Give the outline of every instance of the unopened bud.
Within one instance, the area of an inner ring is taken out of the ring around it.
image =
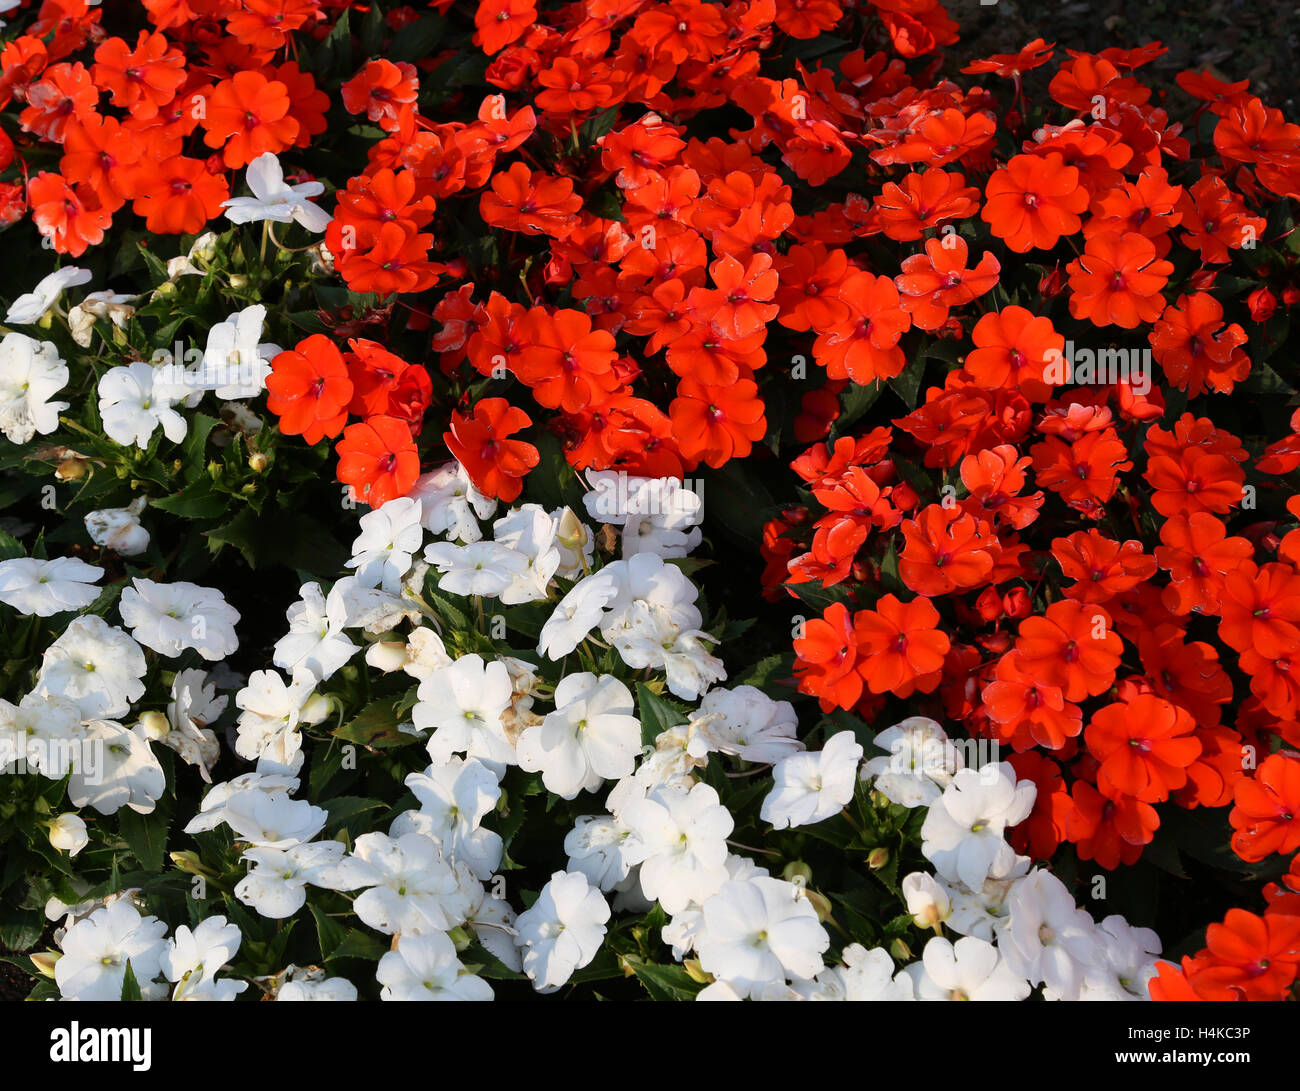
[[[709,984],[715,979],[702,969],[698,959],[692,958],[688,958],[683,961],[683,967],[691,979],[696,982],[702,984]]]
[[[149,741],[160,741],[170,733],[170,724],[166,715],[157,711],[146,711],[140,715],[139,725]]]
[[[48,978],[54,979],[55,974],[55,965],[62,956],[61,952],[48,950],[30,954],[29,958],[39,973]]]
[[[246,274],[232,274],[229,279],[230,287],[236,290],[241,290],[248,286],[249,280]]]
[[[808,864],[802,861],[791,861],[784,866],[781,875],[784,880],[806,887],[812,878],[812,869]]]
[[[905,962],[911,961],[914,957],[911,949],[907,943],[900,937],[893,940],[889,947],[889,953],[895,960]]]
[[[63,459],[55,469],[55,477],[62,481],[74,481],[82,479],[88,471],[88,462],[74,456]]]
[[[269,464],[269,460],[266,454],[262,452],[254,452],[249,456],[248,463],[249,468],[254,472],[259,474],[265,471]]]
[[[883,846],[878,846],[869,853],[867,859],[868,867],[872,870],[881,870],[889,863],[890,855],[889,849]]]

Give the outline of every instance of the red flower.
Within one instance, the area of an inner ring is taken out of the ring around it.
[[[1114,800],[1128,795],[1143,802],[1158,802],[1168,798],[1170,792],[1187,782],[1187,769],[1201,752],[1201,742],[1194,736],[1195,722],[1186,711],[1157,696],[1141,694],[1130,700],[1107,705],[1095,714],[1083,734],[1088,748],[1100,763],[1097,784],[1101,793]]]
[[[1079,216],[1088,206],[1088,193],[1080,187],[1078,170],[1071,166],[1066,166],[1060,153],[1052,152],[1045,155],[1017,155],[991,177],[986,187],[987,200],[981,215],[996,237],[1002,238],[1010,249],[1023,254],[1033,248],[1051,249],[1062,236],[1073,235],[1083,226]]]
[[[322,334],[314,334],[301,341],[294,349],[281,352],[271,362],[272,372],[267,378],[268,408],[279,417],[279,429],[287,435],[302,435],[307,444],[315,444],[323,438],[338,435],[347,420],[347,407],[353,396],[353,384],[342,356],[334,342]]]
[[[471,417],[467,417],[456,411],[451,412],[450,429],[442,436],[452,453],[466,470],[474,484],[483,494],[509,503],[517,499],[522,490],[523,477],[540,462],[539,452],[533,445],[521,440],[508,439],[512,434],[530,426],[532,421],[523,410],[513,407],[503,398],[486,398],[475,403]]]
[[[1223,924],[1210,924],[1206,931],[1207,950],[1194,959],[1187,973],[1188,981],[1202,998],[1210,1000],[1281,1000],[1296,977],[1300,959],[1300,917],[1269,913],[1261,917],[1238,908],[1227,910]]]
[[[900,602],[893,594],[887,594],[878,601],[875,609],[859,611],[853,618],[861,655],[856,667],[872,693],[891,692],[904,699],[917,691],[930,693],[940,684],[943,663],[950,646],[949,636],[938,628],[939,615],[930,600],[921,596],[909,603]]]
[[[1048,606],[1044,615],[1027,618],[1021,623],[1016,643],[1022,669],[1044,684],[1060,687],[1068,701],[1076,701],[1102,693],[1112,684],[1123,646],[1122,640],[1114,631],[1109,614],[1101,606],[1087,605],[1070,600],[1062,600]]]
[[[1258,862],[1275,853],[1288,855],[1300,848],[1300,756],[1286,750],[1269,756],[1260,765],[1254,777],[1244,777],[1237,783],[1234,794],[1235,804],[1228,819],[1235,832],[1231,842],[1233,851],[1247,862]]]
[[[337,447],[339,457],[338,480],[350,486],[355,499],[362,500],[376,508],[390,500],[408,493],[420,475],[419,457],[408,425],[396,417],[376,416],[345,428]]]

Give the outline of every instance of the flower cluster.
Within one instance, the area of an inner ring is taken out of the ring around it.
[[[1283,360],[1300,288],[1300,129],[1240,83],[1186,71],[1167,89],[1148,76],[1162,43],[1085,54],[1037,39],[1018,51],[948,64],[960,30],[937,0],[435,0],[419,7],[332,0],[24,0],[0,27],[0,233],[21,259],[0,270],[0,620],[8,646],[0,666],[0,929],[46,999],[480,999],[537,992],[686,999],[1285,999],[1300,975],[1300,410]]]

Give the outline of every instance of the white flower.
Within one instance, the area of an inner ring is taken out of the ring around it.
[[[357,581],[361,586],[378,587],[395,594],[400,592],[402,579],[411,568],[413,555],[419,551],[423,538],[420,500],[399,496],[364,514],[360,520],[361,532],[352,545],[352,559],[347,562],[347,567],[357,569]]]
[[[926,944],[921,961],[906,968],[914,983],[918,1000],[929,1001],[1014,1001],[1026,999],[1031,990],[1029,983],[1009,968],[996,947],[986,941],[971,937],[963,937],[954,944],[941,937],[934,937]]]
[[[1121,915],[1113,914],[1097,924],[1095,934],[1098,956],[1085,972],[1085,986],[1080,999],[1098,1000],[1146,1001],[1150,999],[1148,983],[1157,973],[1156,958],[1161,952],[1162,946],[1159,938],[1153,930],[1131,926]]]
[[[453,757],[443,766],[432,765],[423,773],[409,773],[404,782],[420,803],[420,813],[429,818],[426,834],[434,839],[449,860],[465,862],[478,879],[485,881],[494,874],[502,859],[503,845],[500,835],[490,830],[479,828],[483,818],[493,810],[501,796],[500,785],[491,771],[479,761]]]
[[[569,980],[575,970],[587,965],[597,954],[606,932],[606,924],[611,914],[610,907],[599,891],[590,886],[586,876],[580,873],[555,871],[531,907],[519,915],[515,923],[519,943],[523,950],[523,969],[539,992],[551,992]]]
[[[703,926],[696,944],[702,969],[725,981],[743,995],[754,995],[770,982],[784,983],[787,978],[812,979],[824,968],[822,957],[831,940],[818,920],[815,908],[794,884],[769,877],[755,877],[743,881],[729,880],[702,905]]]
[[[631,831],[618,819],[609,815],[598,816],[584,815],[577,818],[573,829],[565,836],[564,849],[568,857],[568,870],[581,872],[595,885],[605,892],[610,891],[628,876],[629,866],[624,856],[623,846]]]
[[[732,817],[710,785],[698,783],[688,791],[668,788],[656,790],[643,799],[633,799],[622,809],[621,818],[632,832],[625,844],[625,857],[630,864],[640,864],[639,881],[646,897],[658,900],[669,914],[676,914],[693,902],[701,903],[717,891],[726,878],[727,839],[735,825]]]
[[[1017,784],[1014,768],[1005,762],[986,765],[979,770],[963,769],[956,774],[938,801],[931,805],[922,826],[922,851],[943,877],[960,880],[972,889],[978,889],[988,877],[1006,878],[1015,864],[1016,854],[1004,838],[1004,830],[1026,819],[1032,809],[1036,793],[1034,782],[1027,780]]]
[[[249,865],[249,872],[235,887],[236,898],[265,917],[280,920],[291,916],[306,903],[306,886],[311,885],[333,890],[354,889],[369,875],[363,864],[344,856],[345,847],[340,841],[328,840],[296,845],[287,849],[249,848],[240,859]]]
[[[0,698],[0,771],[22,760],[29,769],[34,769],[50,779],[62,779],[82,758],[84,734],[81,714],[74,701],[50,694],[29,693],[15,706]]]
[[[282,168],[276,155],[266,151],[248,163],[246,171],[246,183],[255,196],[231,198],[221,203],[228,219],[237,224],[265,221],[288,223],[294,220],[311,232],[318,233],[324,231],[332,220],[329,214],[306,198],[323,195],[324,185],[316,180],[292,185],[285,184]]]
[[[298,731],[299,723],[319,723],[328,712],[327,703],[314,694],[314,677],[304,673],[296,674],[288,685],[277,671],[254,671],[247,684],[236,694],[235,703],[242,711],[235,748],[238,755],[252,761],[268,756],[282,766],[292,766],[298,758],[301,748],[301,738]]]
[[[377,588],[367,588],[360,586],[353,575],[336,581],[331,593],[340,596],[346,614],[345,627],[362,629],[373,634],[383,633],[396,627],[404,618],[419,622],[421,615],[417,606],[401,597]]]
[[[290,967],[275,997],[275,1001],[296,1002],[354,1002],[358,999],[356,987],[347,979],[340,977],[326,977],[324,971],[314,968]]]
[[[222,915],[216,915],[200,921],[196,928],[192,929],[185,925],[178,926],[160,961],[163,974],[170,981],[176,984],[172,1000],[190,999],[187,995],[213,983],[218,972],[235,957],[242,940],[241,930]],[[246,982],[230,982],[238,993],[248,986]]]
[[[660,655],[669,691],[683,700],[694,701],[714,683],[728,677],[720,659],[711,655],[705,641],[713,642],[717,639],[697,629],[679,633],[670,645],[663,645]]]
[[[1093,919],[1085,910],[1078,908],[1064,884],[1052,873],[1037,868],[1016,885],[1008,900],[1009,917],[998,936],[998,945],[1009,967],[1032,984],[1044,983],[1046,999],[1079,1000],[1085,974],[1100,957]]]
[[[558,660],[574,651],[579,643],[600,623],[607,605],[617,598],[619,591],[618,581],[607,569],[602,570],[581,580],[562,598],[541,630],[538,651],[552,660]]]
[[[690,746],[693,756],[702,757],[713,751],[737,756],[747,761],[765,764],[774,763],[805,748],[796,737],[797,718],[792,705],[784,701],[775,701],[752,685],[741,685],[730,689],[713,689],[705,695],[697,712],[691,715],[692,737]]]
[[[17,332],[10,332],[0,339],[0,431],[14,444],[26,444],[37,433],[48,434],[58,429],[58,413],[69,407],[69,403],[61,401],[53,402],[48,400],[68,383],[69,371],[53,343],[39,341]]]
[[[926,717],[917,716],[908,718],[876,735],[873,741],[878,748],[888,751],[888,756],[872,758],[862,768],[861,775],[864,780],[875,778],[874,786],[892,802],[911,808],[933,805],[962,766],[961,755],[938,723]]]
[[[190,833],[210,829],[223,822],[229,825],[238,840],[246,841],[255,848],[289,849],[309,841],[321,831],[328,817],[326,811],[303,800],[293,800],[284,790],[262,790],[256,787],[248,787],[233,792],[211,807],[205,798],[203,810],[185,829]]]
[[[448,542],[436,542],[426,547],[423,557],[441,573],[438,583],[441,590],[460,595],[498,596],[529,572],[528,559],[523,554],[495,542],[485,541],[463,546]]]
[[[837,971],[844,988],[845,1000],[851,1002],[874,1001],[911,1001],[914,997],[913,981],[905,972],[895,973],[893,960],[884,948],[866,949],[863,945],[855,943],[844,948],[842,954],[844,966]]]
[[[32,324],[38,322],[57,301],[60,296],[67,288],[88,283],[92,277],[91,271],[73,266],[65,266],[48,275],[39,282],[32,291],[19,296],[10,307],[3,321],[9,324]]]
[[[328,679],[354,655],[359,647],[343,633],[347,620],[347,613],[342,593],[336,584],[327,598],[316,582],[301,585],[300,600],[289,607],[286,613],[290,631],[274,645],[273,664],[293,674],[309,674],[318,681]]]
[[[137,577],[132,580],[132,586],[123,589],[119,604],[120,614],[137,641],[163,655],[178,656],[186,648],[194,648],[206,659],[215,661],[231,654],[239,646],[233,627],[239,620],[240,614],[228,604],[220,591],[186,582],[163,584]]]
[[[78,809],[89,805],[102,814],[114,813],[124,806],[143,814],[150,814],[167,787],[164,771],[144,736],[113,721],[91,720],[84,725],[85,736],[82,745],[86,758],[78,762],[69,779],[68,798]]]
[[[58,613],[83,609],[98,598],[100,591],[94,584],[105,572],[102,568],[90,565],[76,557],[62,557],[46,560],[27,557],[19,557],[0,561],[0,601],[12,607],[22,614],[48,617]]]
[[[537,504],[526,504],[493,523],[494,541],[522,555],[526,561],[526,570],[501,592],[499,597],[504,604],[510,605],[541,600],[547,598],[547,587],[561,565],[561,552],[557,542],[558,521]]]
[[[215,685],[209,682],[204,670],[188,669],[175,674],[171,690],[171,697],[161,730],[150,737],[175,751],[186,763],[198,766],[203,779],[210,783],[210,768],[220,756],[220,747],[214,731],[205,726],[218,718],[228,703],[228,697],[217,695]],[[158,713],[146,713],[141,724],[148,717],[158,717]]]
[[[1007,902],[1010,895],[1029,869],[1030,863],[1028,857],[1017,857],[1015,864],[1007,877],[998,879],[988,878],[977,890],[971,890],[959,881],[939,880],[939,884],[951,901],[951,911],[945,923],[948,928],[960,934],[973,936],[992,942],[1005,923],[1008,915]]]
[[[57,849],[68,852],[70,857],[75,857],[89,842],[86,823],[75,812],[68,812],[58,816],[49,826],[48,834],[51,845]]]
[[[951,912],[951,900],[946,890],[929,873],[915,872],[906,876],[900,884],[907,908],[919,928],[930,928],[945,921]]]
[[[96,545],[112,550],[122,556],[135,556],[147,550],[150,539],[148,531],[143,528],[138,518],[147,504],[147,497],[141,496],[124,508],[102,509],[85,514],[84,521],[88,534]]]
[[[485,662],[479,655],[470,654],[432,672],[419,684],[417,702],[412,711],[412,719],[417,728],[435,731],[428,743],[428,751],[435,764],[445,763],[455,751],[500,764],[515,764],[515,750],[505,733],[502,717],[511,704],[513,691],[508,670],[500,661]]]
[[[384,954],[377,967],[376,978],[382,986],[381,1001],[489,1001],[494,998],[490,985],[478,976],[469,973],[458,959],[455,946],[447,936],[439,931],[415,935],[401,935],[395,948]]]
[[[272,371],[260,341],[267,310],[262,304],[255,304],[230,315],[225,321],[216,324],[209,331],[201,364],[194,375],[185,377],[188,385],[194,385],[203,390],[213,389],[219,399],[228,400],[253,397],[264,391],[266,377]]]
[[[701,542],[702,534],[697,525],[702,515],[702,500],[698,494],[686,488],[676,478],[650,478],[632,477],[621,471],[594,471],[586,475],[594,488],[582,498],[590,516],[604,523],[623,526],[622,551],[624,559],[641,552],[650,552],[665,558],[684,557]]]
[[[84,719],[126,715],[133,702],[145,694],[143,680],[147,667],[143,651],[129,635],[95,615],[84,615],[73,619],[66,629],[45,651],[36,686],[36,693],[65,697],[76,703]]]
[[[464,468],[453,460],[418,478],[408,496],[420,500],[423,526],[435,536],[445,534],[452,540],[468,544],[482,540],[482,531],[478,520],[491,517],[497,509],[497,501],[480,493],[474,486]]]
[[[166,436],[173,443],[181,443],[187,432],[187,421],[171,407],[175,400],[165,388],[154,389],[157,370],[148,362],[136,361],[128,365],[113,367],[100,378],[98,386],[99,410],[105,434],[115,442],[125,446],[135,444],[142,450],[147,448],[153,433],[160,424]]]
[[[166,950],[166,924],[152,916],[144,916],[125,898],[120,898],[71,926],[61,941],[63,954],[54,965],[55,979],[64,999],[86,1001],[120,1001],[128,961],[144,999],[162,999],[167,989],[153,980],[160,972],[162,958]]]
[[[774,786],[763,802],[759,816],[777,829],[817,823],[838,812],[852,800],[857,780],[857,769],[863,753],[863,747],[856,742],[853,732],[845,730],[827,740],[821,751],[797,753],[781,759],[773,769]]]
[[[464,865],[456,866],[445,860],[433,839],[412,831],[394,839],[377,831],[357,837],[353,851],[354,859],[367,866],[358,876],[357,885],[368,887],[354,900],[353,910],[365,924],[385,934],[415,934],[446,931],[464,922],[478,885]]]
[[[70,309],[67,316],[70,332],[75,342],[83,348],[89,348],[92,342],[95,322],[97,318],[107,318],[117,329],[126,329],[130,318],[136,312],[133,303],[139,297],[135,295],[120,295],[110,289],[87,294],[82,302]]]
[[[582,791],[594,791],[608,779],[619,779],[633,773],[641,744],[641,723],[633,714],[633,694],[615,677],[581,672],[565,675],[555,690],[556,709],[539,724],[527,728],[517,740],[518,764],[527,771],[542,771],[544,787],[563,798],[572,800]]]

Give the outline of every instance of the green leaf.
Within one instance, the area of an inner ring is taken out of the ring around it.
[[[142,1001],[142,994],[129,959],[125,964],[120,1000],[124,1002],[133,1001]]]
[[[329,816],[325,829],[327,833],[335,832],[352,819],[368,811],[388,808],[388,804],[380,800],[351,796],[342,796],[324,802],[323,804]]]
[[[345,741],[378,748],[399,746],[414,741],[413,736],[400,733],[397,729],[399,721],[396,711],[396,701],[392,697],[376,698],[365,706],[357,716],[334,731],[334,736]]]
[[[833,424],[831,435],[827,441],[832,443],[840,436],[846,434],[850,427],[862,418],[876,401],[884,389],[884,384],[878,381],[867,385],[851,383],[841,396],[842,412]]]
[[[644,683],[637,683],[637,705],[642,725],[642,737],[643,745],[652,745],[657,737],[667,729],[685,722],[686,716],[667,701],[653,693]]]
[[[673,965],[641,963],[628,957],[627,961],[652,998],[658,1001],[692,1001],[704,986],[693,980],[682,967]]]
[[[888,380],[888,385],[903,401],[909,410],[916,407],[918,396],[924,379],[925,367],[924,360],[919,360],[908,366],[900,375]]]
[[[308,905],[315,921],[322,962],[327,961],[334,957],[334,953],[343,942],[347,933],[346,927],[337,920],[331,917],[316,905]]]
[[[151,506],[160,510],[186,519],[197,520],[215,519],[228,509],[232,502],[231,496],[214,491],[211,478],[204,474],[173,495],[152,501]]]
[[[162,870],[170,822],[170,814],[161,808],[148,815],[142,815],[124,807],[119,813],[119,831],[144,870],[157,872]]]
[[[389,945],[378,938],[355,929],[350,929],[330,956],[332,960],[347,958],[357,958],[377,962],[389,949]]]

